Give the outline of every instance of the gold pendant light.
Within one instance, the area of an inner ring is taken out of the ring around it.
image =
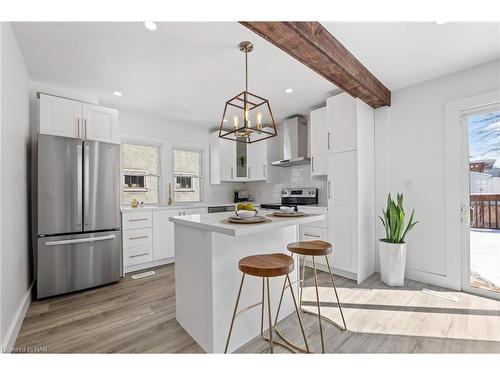
[[[245,84],[245,90],[227,101],[224,110],[220,125],[219,137],[245,143],[252,143],[270,138],[276,136],[277,132],[275,123],[271,108],[268,100],[252,93],[248,91],[248,55],[253,49],[253,44],[248,41],[240,42],[239,50],[245,53],[245,71],[246,75]]]

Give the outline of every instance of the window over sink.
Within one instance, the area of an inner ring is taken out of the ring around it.
[[[173,152],[174,156],[174,194],[173,198],[175,202],[197,202],[201,200],[202,172],[202,151],[197,149],[181,148],[175,147]]]

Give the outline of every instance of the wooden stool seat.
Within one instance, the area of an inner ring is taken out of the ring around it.
[[[325,241],[317,240],[309,241],[291,243],[287,245],[287,248],[290,252],[303,255],[310,256],[325,256],[331,253],[332,249],[331,244]]]
[[[293,271],[294,267],[294,261],[292,257],[288,255],[280,253],[275,253],[273,254],[262,254],[250,256],[241,259],[238,264],[239,268],[243,273],[254,276],[263,277],[273,277],[286,275]]]

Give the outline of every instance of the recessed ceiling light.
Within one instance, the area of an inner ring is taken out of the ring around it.
[[[122,92],[116,91],[114,91],[113,94],[114,95],[118,97],[121,97],[123,95]]]
[[[446,21],[435,21],[435,24],[438,25],[442,25],[448,22]]]
[[[285,88],[285,93],[289,94],[293,92],[293,89],[291,88],[287,88],[286,90]]]
[[[144,23],[144,27],[149,30],[152,31],[153,31],[157,30],[157,26],[155,22],[151,21],[145,21]]]

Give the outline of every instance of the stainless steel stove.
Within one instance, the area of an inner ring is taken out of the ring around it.
[[[259,205],[263,209],[278,209],[282,206],[294,207],[295,211],[299,209],[296,207],[303,205],[311,205],[318,204],[318,188],[287,188],[281,190],[281,203],[266,203]]]

